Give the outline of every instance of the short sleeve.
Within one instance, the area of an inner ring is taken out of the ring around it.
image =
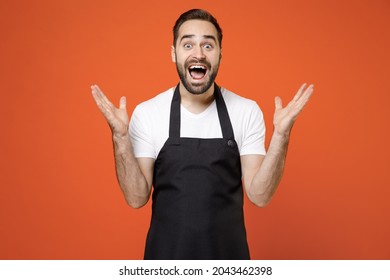
[[[156,158],[156,154],[155,149],[153,143],[153,137],[151,131],[152,129],[150,123],[150,119],[149,121],[146,113],[145,115],[139,105],[137,106],[134,111],[131,118],[129,127],[129,131],[135,157],[137,158],[144,157],[152,158]]]
[[[243,132],[243,137],[242,144],[240,152],[240,155],[258,154],[262,155],[266,155],[265,144],[265,127],[263,115],[261,110],[256,102],[253,102],[253,105],[251,107],[249,116],[245,125],[245,128]]]

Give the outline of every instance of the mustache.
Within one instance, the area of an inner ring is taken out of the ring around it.
[[[211,63],[209,62],[205,59],[196,59],[193,58],[185,62],[185,66],[186,70],[189,66],[189,65],[194,64],[200,64],[205,65],[209,70],[211,67]]]

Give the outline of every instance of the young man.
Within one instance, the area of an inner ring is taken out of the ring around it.
[[[92,87],[92,94],[112,130],[117,176],[120,185],[128,204],[137,209],[148,202],[153,184],[153,202],[151,223],[146,242],[145,259],[250,259],[246,236],[243,213],[243,181],[245,190],[251,202],[262,208],[271,200],[282,176],[291,129],[296,118],[308,101],[313,91],[313,86],[302,85],[290,103],[284,109],[279,97],[275,97],[274,130],[267,155],[264,146],[265,129],[262,114],[256,103],[217,86],[215,82],[222,55],[222,31],[214,17],[205,10],[190,10],[180,16],[174,27],[174,40],[172,48],[172,59],[176,66],[181,81],[178,85],[137,106],[133,114],[130,125],[126,110],[126,98],[121,97],[119,109],[113,105],[96,85]]]

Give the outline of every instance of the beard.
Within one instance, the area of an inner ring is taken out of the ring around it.
[[[208,61],[204,60],[189,60],[184,63],[184,67],[178,64],[176,59],[176,68],[181,82],[185,88],[188,92],[195,95],[199,95],[205,93],[213,85],[217,75],[220,63],[220,61],[213,70],[211,65]],[[191,82],[189,76],[187,69],[191,63],[201,63],[207,65],[207,72],[205,78],[205,82],[200,84]]]

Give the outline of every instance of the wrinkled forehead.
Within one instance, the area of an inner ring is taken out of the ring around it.
[[[216,28],[215,27],[211,22],[203,20],[189,20],[185,22],[180,26],[178,33],[177,43],[179,43],[183,38],[187,38],[191,37],[195,40],[201,40],[205,38],[214,38],[214,39],[218,44],[218,33]]]

